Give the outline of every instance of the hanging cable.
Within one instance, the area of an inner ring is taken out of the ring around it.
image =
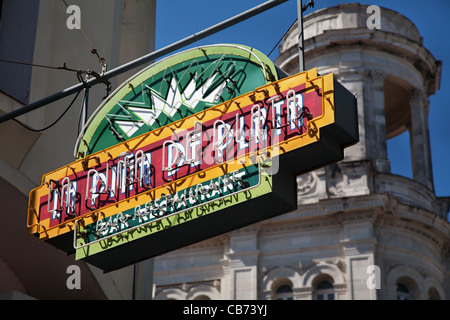
[[[84,30],[81,26],[81,25],[80,21],[77,21],[75,16],[72,13],[72,15],[79,27],[88,43],[90,44],[92,50],[96,50],[91,41],[87,35]],[[65,0],[62,0],[68,10],[69,8],[69,6]],[[95,52],[90,51],[93,53]]]
[[[84,122],[87,115],[87,100],[88,98],[90,85],[82,78],[82,74],[90,75],[90,72],[84,72],[86,71],[76,70],[71,69],[68,71],[76,71],[78,80],[83,84],[85,88],[83,100],[78,123],[78,132],[80,132],[80,128],[84,128]],[[20,121],[14,118],[11,120],[13,120],[28,130],[34,132],[41,132],[46,130],[54,126],[58,122],[59,122],[72,106],[81,92],[82,91],[78,91],[74,98],[62,114],[51,124],[44,128],[40,129],[36,129],[32,128]],[[55,67],[51,67],[49,68],[55,69]],[[40,66],[38,65],[32,65],[35,66]],[[61,68],[56,68],[59,69]]]
[[[82,134],[81,130],[83,130],[85,125],[87,121],[88,104],[89,90],[91,86],[82,78],[81,74],[77,74],[78,79],[82,82],[85,88],[84,91],[84,95],[82,105],[80,111],[78,122],[78,135]]]
[[[72,69],[67,67],[65,62],[62,67],[49,66],[45,65],[35,64],[28,63],[15,61],[0,59],[0,62],[14,64],[23,65],[27,66],[44,68],[58,70],[63,70],[73,72],[82,72],[81,70],[77,69]]]
[[[67,112],[72,106],[77,98],[81,91],[79,91],[66,109],[53,123],[46,127],[41,129],[36,129],[32,128],[18,120],[14,118],[11,120],[13,120],[28,130],[34,132],[41,132],[46,130],[50,128],[56,124]]]

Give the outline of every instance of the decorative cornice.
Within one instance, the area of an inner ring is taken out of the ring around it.
[[[216,289],[220,292],[221,284],[221,280],[219,279],[215,279],[213,280],[197,281],[193,282],[177,283],[160,285],[156,285],[155,296],[160,292],[167,289],[178,289],[186,293],[193,288],[200,285],[204,285],[212,287]]]
[[[427,95],[433,95],[440,87],[442,62],[435,59],[431,53],[419,42],[400,34],[379,30],[370,30],[366,28],[356,28],[352,29],[344,29],[326,30],[322,33],[311,38],[305,39],[305,59],[310,61],[317,57],[323,57],[330,53],[334,55],[339,51],[353,50],[356,49],[376,52],[385,53],[397,58],[399,57],[408,62],[421,74],[422,80],[426,88]],[[292,63],[292,68],[298,61],[298,50],[296,45],[283,50],[275,62],[283,69],[290,69],[285,67]],[[294,28],[291,32],[297,32]]]

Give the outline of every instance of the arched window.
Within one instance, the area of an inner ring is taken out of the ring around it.
[[[293,291],[291,286],[287,284],[282,284],[284,285],[281,285],[276,289],[274,299],[277,300],[293,300]]]
[[[315,296],[316,300],[335,300],[335,292],[334,287],[331,281],[325,280],[323,280],[318,283],[315,289]]]
[[[396,294],[397,300],[411,300],[411,294],[410,290],[405,284],[401,283],[397,283]]]
[[[428,291],[428,299],[431,300],[441,300],[440,296],[437,290],[438,289],[432,288],[431,287]]]

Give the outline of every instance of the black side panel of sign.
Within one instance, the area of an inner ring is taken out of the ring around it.
[[[128,243],[82,259],[106,272],[115,270],[183,247],[261,221],[295,209],[297,207],[296,178],[294,174],[285,169],[272,176],[273,192],[223,209],[166,229]]]

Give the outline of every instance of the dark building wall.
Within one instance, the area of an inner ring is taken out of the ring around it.
[[[0,15],[0,60],[14,61],[29,64],[33,63],[34,48],[39,10],[39,0],[15,0],[13,1],[0,1],[2,8]],[[0,62],[0,90],[17,100],[25,104],[29,102],[29,97],[32,69],[30,66]]]

